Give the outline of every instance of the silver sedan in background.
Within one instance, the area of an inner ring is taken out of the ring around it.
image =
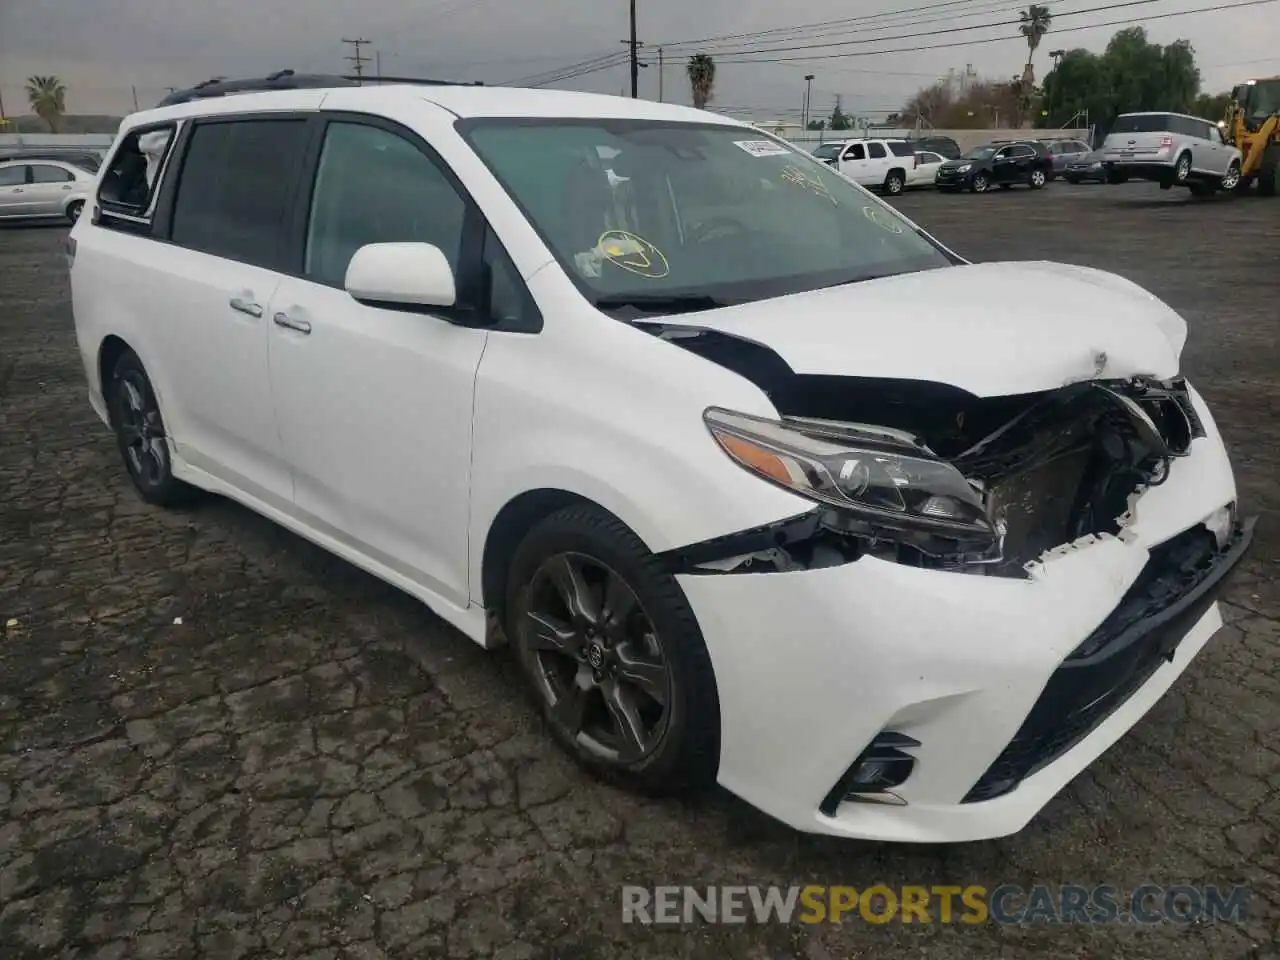
[[[65,219],[74,223],[79,216],[91,194],[96,174],[73,163],[54,159],[19,159],[0,163],[0,220],[17,219]]]

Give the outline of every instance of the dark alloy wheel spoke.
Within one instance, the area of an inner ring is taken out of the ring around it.
[[[582,633],[572,625],[564,623],[547,614],[531,610],[527,615],[529,623],[527,642],[530,649],[536,651],[546,651],[563,654],[575,654],[581,649],[584,639]]]
[[[600,610],[597,601],[585,579],[581,568],[576,559],[566,554],[554,558],[549,567],[549,574],[568,610],[575,621],[592,625],[598,624],[600,620]]]
[[[616,650],[617,666],[616,671],[619,681],[636,687],[662,706],[666,705],[668,697],[668,678],[666,669],[662,664],[634,657],[630,643]]]
[[[553,716],[571,736],[576,737],[582,730],[585,722],[587,693],[574,680],[570,680],[560,692],[552,708]]]
[[[621,640],[625,633],[626,622],[636,606],[637,602],[635,595],[622,578],[610,571],[607,578],[604,594],[603,617],[603,627],[606,634],[615,644]]]
[[[142,432],[136,424],[129,422],[121,422],[119,426],[120,435],[122,440],[127,447],[132,447],[142,443],[143,437]]]
[[[617,730],[619,759],[625,762],[644,754],[646,736],[645,725],[630,690],[615,681],[602,687],[605,704]]]

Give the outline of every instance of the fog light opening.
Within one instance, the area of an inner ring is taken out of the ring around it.
[[[905,751],[920,746],[918,741],[901,733],[886,731],[879,734],[862,752],[824,799],[819,809],[825,816],[834,816],[842,802],[867,802],[906,806],[907,801],[894,791],[910,777],[917,759]]]

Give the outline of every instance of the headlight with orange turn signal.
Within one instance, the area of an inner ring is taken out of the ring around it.
[[[718,408],[708,408],[703,419],[722,450],[741,467],[768,481],[834,510],[847,530],[912,546],[932,556],[963,556],[967,559],[999,560],[1003,527],[988,516],[981,493],[953,466],[936,458],[906,433],[867,425],[800,419],[769,420]]]

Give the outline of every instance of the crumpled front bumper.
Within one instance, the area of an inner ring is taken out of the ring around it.
[[[1247,548],[1251,525],[1241,525],[1232,544],[1218,553],[1212,574],[1144,613],[1142,628],[1120,638],[1143,657],[1100,663],[1070,704],[1055,693],[1067,664],[1110,618],[1161,550],[1236,499],[1234,481],[1219,434],[1201,400],[1192,395],[1206,432],[1171,469],[1168,480],[1137,497],[1128,523],[1119,536],[1090,538],[1041,558],[1027,581],[920,569],[866,557],[846,565],[785,573],[685,574],[680,579],[702,628],[715,671],[723,716],[720,783],[750,803],[799,830],[881,840],[943,842],[989,838],[1017,832],[1067,783],[1145,715],[1221,625],[1215,592]],[[867,744],[887,730],[915,740],[911,775],[893,790],[904,805],[848,801],[820,808]],[[1099,707],[1080,700],[1084,688],[1113,698]],[[1009,756],[1019,743],[1036,756]],[[1071,713],[1087,707],[1097,714],[1083,717]]]

